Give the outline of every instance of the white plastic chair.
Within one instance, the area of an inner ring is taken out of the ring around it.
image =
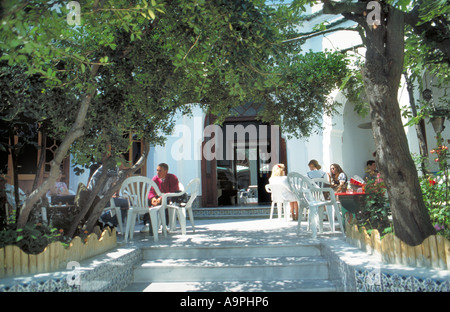
[[[313,178],[312,181],[320,188],[326,187],[325,186],[325,185],[329,185],[330,182],[327,179],[323,178]]]
[[[322,218],[319,223],[319,215],[318,211],[319,207],[326,206],[327,211],[332,232],[335,232],[335,227],[334,218],[336,214],[342,230],[342,218],[340,212],[340,210],[335,198],[334,191],[330,188],[320,188],[312,182],[312,180],[296,172],[292,172],[288,174],[288,181],[292,191],[295,193],[299,201],[299,210],[300,216],[304,208],[309,208],[310,211],[309,220],[313,237],[317,237],[317,226],[319,226],[319,231],[322,232],[323,230]],[[323,192],[329,192],[330,200],[323,200]],[[297,228],[297,232],[299,235],[301,228],[301,222],[299,217]]]
[[[167,193],[163,194],[162,199],[162,203],[163,209],[169,209],[169,218],[170,222],[169,225],[170,231],[176,231],[176,224],[175,215],[177,216],[179,221],[182,233],[184,236],[186,233],[186,212],[188,213],[193,232],[195,232],[195,227],[193,214],[192,207],[194,201],[199,194],[200,186],[200,178],[195,178],[190,181],[185,189],[180,182],[179,188],[181,192],[175,193]],[[176,204],[167,204],[167,197],[179,197],[185,194],[190,195],[189,199],[186,204],[174,205]]]
[[[120,207],[115,205],[114,197],[113,196],[110,200],[110,206],[104,208],[103,212],[108,212],[115,213],[121,233],[124,233],[123,230],[122,218],[121,209]]]
[[[14,190],[14,185],[13,185],[6,183],[5,186],[5,190],[7,199],[7,203],[13,210],[14,211],[16,210],[16,206]],[[26,200],[27,196],[23,190],[19,187],[18,189],[19,197],[19,207],[22,206],[23,202]],[[6,217],[9,224],[9,209],[10,208],[6,207]]]
[[[158,196],[161,196],[161,192],[155,182],[146,177],[140,176],[133,176],[135,177],[130,177],[125,180],[122,185],[120,191],[121,196],[128,199],[129,207],[127,217],[127,221],[125,233],[125,242],[128,242],[128,237],[133,238],[136,219],[138,214],[142,214],[149,213],[155,243],[158,240],[158,230],[160,225],[162,225],[163,234],[166,238],[167,234],[165,215],[161,205],[157,206],[149,206],[148,199],[148,195],[152,187],[153,187]]]
[[[270,219],[274,218],[273,217],[273,213],[275,205],[277,208],[277,213],[278,219],[281,219],[282,214],[283,214],[286,221],[288,221],[289,217],[289,201],[286,201],[282,195],[283,190],[289,190],[285,185],[281,184],[267,184],[265,187],[266,191],[271,194],[272,204],[271,202]]]

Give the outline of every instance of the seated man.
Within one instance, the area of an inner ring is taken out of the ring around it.
[[[168,173],[168,165],[165,163],[160,163],[157,167],[157,175],[152,179],[157,185],[162,193],[171,193],[179,191],[179,183],[178,179],[174,174]],[[149,205],[156,206],[161,204],[162,197],[158,196],[152,187],[148,195]],[[150,227],[149,225],[150,221],[150,217],[148,213],[144,215],[144,228],[140,231],[145,233],[150,231]],[[168,212],[166,209],[166,223],[168,224],[169,221]]]

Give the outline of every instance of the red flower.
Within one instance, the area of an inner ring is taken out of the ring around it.
[[[429,182],[430,186],[432,186],[436,184],[436,181],[430,179]]]

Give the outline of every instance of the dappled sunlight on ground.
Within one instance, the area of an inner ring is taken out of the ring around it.
[[[153,237],[139,232],[141,226],[137,225],[135,230],[134,239],[128,243],[133,244],[164,247],[167,246],[202,246],[206,247],[217,246],[222,246],[271,245],[302,244],[316,242],[322,238],[338,236],[342,236],[341,232],[332,233],[329,229],[328,223],[324,221],[324,232],[318,235],[317,239],[311,238],[311,232],[307,231],[307,223],[303,221],[301,234],[297,236],[297,222],[274,219],[210,219],[208,220],[195,220],[195,232],[193,232],[189,220],[187,223],[187,231],[186,235],[182,235],[179,226],[175,233],[170,233],[165,238],[160,231],[158,242],[154,242]],[[123,235],[118,235],[118,242],[123,242]]]

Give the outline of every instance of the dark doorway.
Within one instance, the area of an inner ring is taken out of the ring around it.
[[[249,121],[245,122],[225,122],[222,127],[223,131],[223,159],[217,160],[217,186],[218,206],[231,205],[253,205],[270,203],[270,196],[265,190],[265,186],[268,182],[271,170],[270,165],[270,151],[271,146],[270,131],[270,125],[265,124],[255,121]],[[265,140],[260,139],[262,134]]]

